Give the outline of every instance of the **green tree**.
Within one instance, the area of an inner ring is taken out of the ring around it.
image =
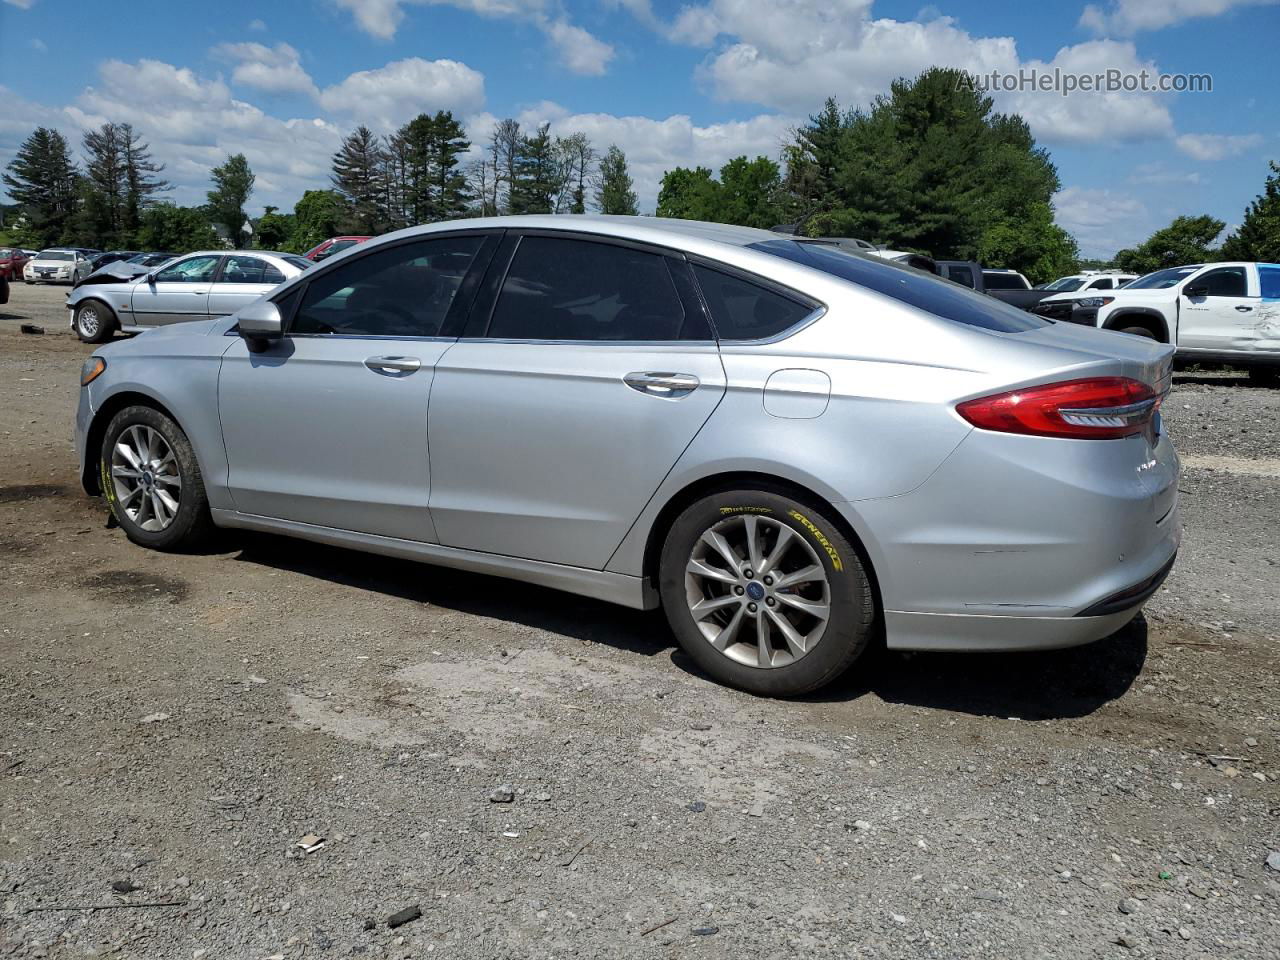
[[[556,137],[555,150],[560,170],[559,179],[561,184],[557,197],[555,209],[557,213],[584,214],[587,208],[587,185],[593,180],[597,157],[595,150],[585,134],[577,132],[566,137]]]
[[[508,211],[511,215],[550,213],[554,210],[554,199],[558,186],[552,139],[549,132],[549,124],[543,124],[533,136],[522,136],[514,161],[512,177],[509,190]]]
[[[335,188],[347,199],[350,219],[349,223],[352,229],[367,234],[375,234],[383,231],[388,224],[386,169],[386,149],[377,136],[368,128],[362,125],[345,138],[332,159],[333,170],[332,181]]]
[[[784,148],[783,155],[787,170],[783,205],[787,214],[799,220],[819,211],[837,206],[835,176],[840,157],[843,137],[854,120],[854,112],[842,110],[834,98],[828,98],[821,112],[810,116],[808,125],[795,129],[793,143]]]
[[[1239,227],[1222,245],[1223,259],[1280,263],[1280,166],[1274,161],[1269,161],[1270,173],[1266,179],[1263,192],[1249,206]]]
[[[767,229],[779,223],[781,216],[779,200],[781,181],[779,166],[773,161],[761,155],[751,162],[744,155],[729,161],[720,171],[719,214],[716,219],[721,222]]]
[[[715,221],[718,213],[720,184],[713,178],[711,169],[703,167],[691,169],[678,167],[665,173],[662,179],[657,201],[657,216],[684,219]]]
[[[146,209],[156,202],[156,195],[170,190],[172,185],[158,176],[165,170],[165,164],[156,162],[152,157],[149,144],[144,143],[129,123],[117,124],[118,138],[121,145],[124,173],[124,208],[122,216],[122,225],[128,246],[136,243],[135,237]]]
[[[13,201],[21,210],[13,238],[23,246],[41,248],[72,240],[71,231],[76,210],[78,173],[65,138],[56,130],[39,127],[20,145],[14,158],[0,177]]]
[[[1209,247],[1224,229],[1224,222],[1206,215],[1196,216],[1179,216],[1168,226],[1157,231],[1137,248],[1118,251],[1114,258],[1119,268],[1141,274],[1166,267],[1215,261],[1221,259],[1222,251]]]
[[[138,233],[138,243],[147,250],[168,251],[176,253],[184,253],[196,250],[214,249],[219,245],[217,235],[204,209],[184,207],[162,202],[150,206],[143,212]]]
[[[304,253],[321,242],[342,232],[342,225],[350,219],[350,212],[345,198],[334,190],[306,190],[295,206],[293,217],[293,231],[286,248],[295,253]]]
[[[598,178],[595,193],[596,206],[602,214],[638,216],[637,196],[633,188],[633,182],[628,170],[624,152],[617,145],[610,145],[604,157],[600,160]]]
[[[82,140],[85,156],[84,174],[81,180],[81,201],[79,213],[79,234],[83,242],[103,248],[117,248],[126,244],[124,218],[126,189],[123,146],[118,128],[114,123],[105,123],[101,127],[85,132]]]
[[[207,194],[209,218],[212,222],[223,226],[233,247],[238,246],[246,219],[245,206],[252,192],[256,177],[251,170],[244,154],[230,155],[223,164],[212,169],[211,176],[214,186]]]
[[[277,213],[278,208],[270,205],[265,207],[263,216],[259,218],[256,229],[257,239],[257,245],[263,249],[274,250],[283,250],[295,231],[294,215]]]

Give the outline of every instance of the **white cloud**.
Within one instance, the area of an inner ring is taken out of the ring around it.
[[[361,30],[379,39],[389,40],[394,37],[404,19],[406,6],[414,5],[423,6],[446,5],[469,11],[483,17],[519,19],[531,22],[544,33],[559,56],[560,63],[572,72],[585,75],[602,75],[616,52],[611,45],[597,38],[586,30],[571,23],[560,12],[561,6],[558,0],[334,0],[338,7],[350,12]],[[647,9],[647,0],[607,0],[619,3],[642,15]]]
[[[34,4],[35,0],[3,0],[7,3],[20,9],[26,10],[31,8]]]
[[[232,78],[233,83],[276,93],[297,93],[314,96],[318,91],[311,77],[301,65],[298,51],[287,43],[279,43],[273,48],[254,42],[218,44],[211,52],[214,56],[235,63]]]
[[[267,24],[261,19],[255,18],[249,22],[248,27],[249,30],[255,32],[266,32],[268,28]]]
[[[44,41],[36,37],[29,38],[28,44],[31,48],[39,53],[44,54],[48,52],[48,46]]]
[[[1260,134],[1234,135],[1202,134],[1183,134],[1176,138],[1175,143],[1179,151],[1201,162],[1214,162],[1243,153],[1260,145],[1264,141]]]
[[[1138,32],[1157,30],[1193,19],[1219,16],[1233,9],[1274,4],[1280,0],[1156,0],[1113,0],[1107,9],[1095,4],[1086,5],[1081,15],[1078,25],[1100,35],[1117,36],[1130,36]]]
[[[1149,212],[1141,201],[1130,195],[1106,189],[1085,188],[1072,186],[1059,191],[1054,198],[1057,223],[1073,235],[1079,243],[1082,254],[1087,257],[1108,258],[1119,249],[1132,246],[1143,241],[1151,232]]]
[[[759,104],[788,112],[807,114],[834,93],[847,104],[865,106],[897,77],[911,77],[935,65],[961,68],[976,74],[1013,74],[1032,69],[1095,73],[1110,69],[1157,72],[1154,64],[1138,55],[1132,43],[1101,40],[1061,48],[1051,61],[1021,60],[1013,37],[976,37],[958,26],[954,19],[922,9],[920,23],[872,17],[871,0],[780,0],[766,5],[747,0],[711,0],[701,5],[684,7],[672,23],[659,29],[672,40],[696,46],[714,46],[696,76],[719,99]],[[1170,136],[1174,130],[1165,97],[1139,93],[1074,92],[1069,96],[1040,91],[1006,92],[993,92],[998,109],[1018,112],[1028,121],[1038,139],[1048,143],[1135,140]]]
[[[319,95],[319,102],[328,110],[347,115],[377,130],[386,131],[394,128],[423,111],[448,110],[461,114],[481,109],[485,99],[483,75],[464,64],[453,60],[429,61],[415,57],[389,63],[381,68],[353,73],[340,83],[325,88]]]
[[[1168,170],[1159,162],[1138,165],[1126,180],[1131,184],[1172,185],[1197,185],[1201,183],[1201,174],[1195,171],[1182,173]]]

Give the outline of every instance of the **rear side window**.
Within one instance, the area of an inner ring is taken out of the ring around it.
[[[687,318],[664,256],[623,246],[559,237],[525,236],[521,240],[505,276],[487,334],[492,339],[611,341],[666,341],[711,338],[702,317]]]
[[[224,262],[219,280],[220,283],[246,284],[278,284],[285,279],[282,272],[272,264],[260,258],[241,255],[229,255]]]
[[[1245,267],[1228,267],[1211,270],[1190,282],[1191,286],[1206,286],[1208,291],[1206,295],[1221,297],[1243,297],[1247,295],[1247,281]]]
[[[1048,322],[995,299],[957,286],[923,272],[891,265],[878,258],[853,254],[822,245],[779,239],[753,244],[752,248],[817,269],[948,320],[999,332],[1019,332],[1041,328]]]
[[[1280,298],[1280,266],[1259,265],[1260,293],[1262,299],[1275,300]]]
[[[394,246],[356,257],[311,280],[289,331],[296,334],[361,336],[438,337],[457,291],[484,239],[478,235],[425,240]]]
[[[694,265],[694,272],[712,317],[719,340],[758,340],[776,336],[797,325],[815,310],[813,305],[802,303],[760,285],[708,267]]]
[[[947,269],[948,279],[961,284],[970,288],[975,288],[975,283],[973,272],[968,266],[949,266]]]
[[[990,273],[984,273],[984,285],[989,290],[1000,289],[1004,290],[1013,289],[1025,289],[1022,279],[1018,276],[1010,274]]]

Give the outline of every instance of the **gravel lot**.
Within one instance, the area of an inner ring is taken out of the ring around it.
[[[0,956],[169,958],[370,957],[1280,957],[1280,873],[1265,863],[1280,847],[1280,712],[1276,699],[1280,626],[1280,394],[1227,374],[1182,373],[1164,410],[1183,457],[1184,550],[1173,576],[1137,622],[1100,644],[1065,652],[1000,656],[879,654],[818,698],[775,703],[719,688],[695,674],[658,617],[517,584],[271,538],[230,537],[206,555],[165,556],[134,548],[78,488],[70,439],[78,368],[89,351],[67,331],[62,289],[15,286],[0,325]],[[387,918],[410,906],[421,916],[391,930]],[[18,333],[28,318],[46,327],[43,337]],[[309,854],[296,845],[308,833],[325,841]],[[512,803],[489,799],[505,783],[515,790]]]

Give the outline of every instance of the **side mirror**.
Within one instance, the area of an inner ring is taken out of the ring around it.
[[[282,320],[279,310],[273,301],[262,299],[244,308],[238,315],[238,332],[252,352],[260,352],[266,349],[270,341],[281,339],[283,335]]]
[[[1209,296],[1209,287],[1205,284],[1188,285],[1184,290],[1184,295],[1189,298],[1201,298]]]

